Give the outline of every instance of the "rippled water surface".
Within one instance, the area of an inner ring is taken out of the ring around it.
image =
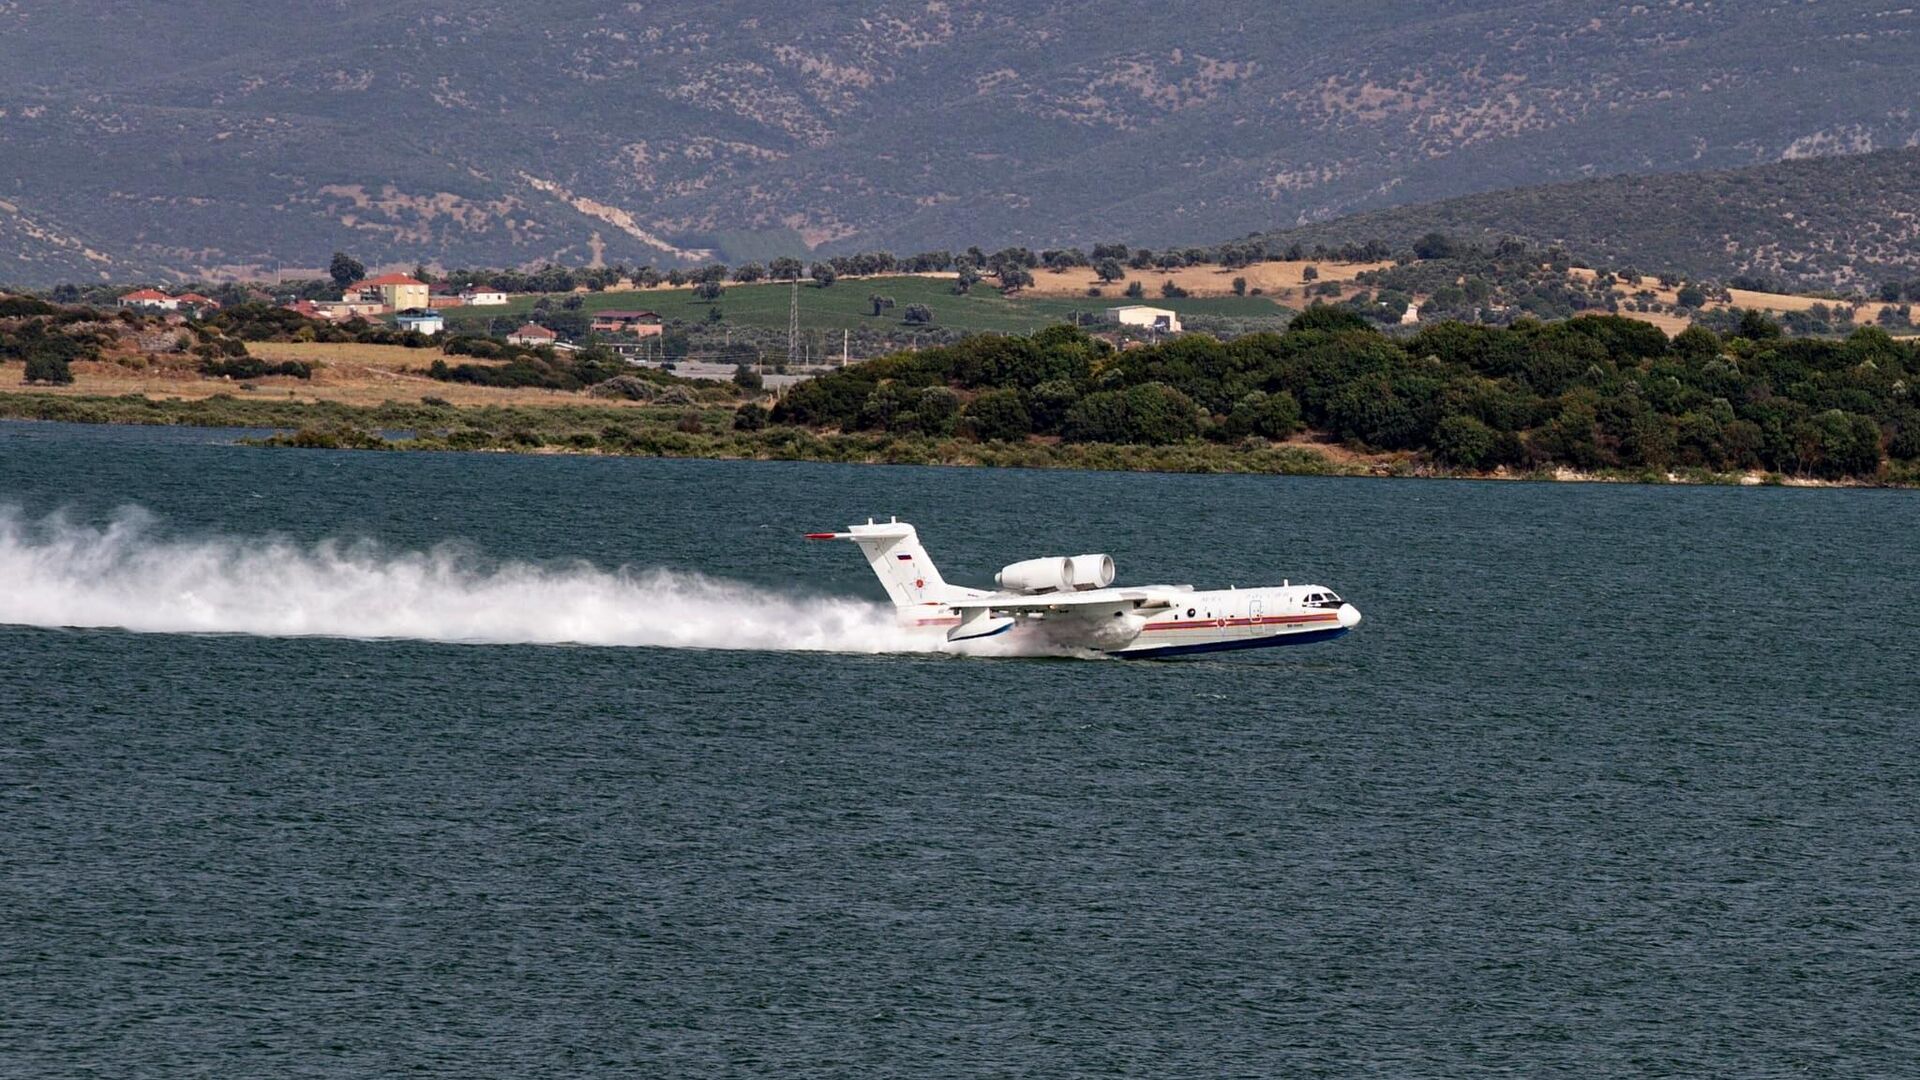
[[[9,1076],[660,1076],[1913,1075],[1920,1039],[1920,501],[1913,493],[1201,477],[245,449],[215,432],[0,424],[0,716],[0,1073]],[[851,548],[800,543],[798,532],[891,513],[914,522],[950,579],[983,584],[1001,563],[1036,554],[1111,551],[1126,582],[1327,583],[1367,613],[1357,633],[1325,645],[1163,663],[902,655],[868,631],[879,588]]]

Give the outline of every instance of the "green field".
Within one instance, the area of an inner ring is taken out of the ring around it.
[[[1074,313],[1133,303],[1169,308],[1182,314],[1248,318],[1281,316],[1286,310],[1265,297],[1232,297],[1126,300],[1116,287],[1105,297],[1077,299],[1007,296],[985,283],[977,284],[968,295],[955,295],[949,279],[907,276],[841,280],[826,289],[805,281],[799,290],[801,326],[809,330],[891,329],[909,334],[913,328],[902,319],[908,305],[925,304],[934,312],[934,326],[971,332],[1025,333],[1067,320]],[[583,314],[609,310],[652,310],[670,321],[705,322],[709,308],[718,305],[727,324],[784,330],[788,323],[791,285],[781,284],[730,285],[715,304],[695,299],[690,288],[580,294]],[[481,331],[491,326],[497,334],[509,331],[529,317],[537,297],[520,296],[504,307],[454,308],[444,311],[450,330]],[[876,318],[867,297],[876,293],[893,298],[896,306]],[[556,308],[565,297],[552,297]]]

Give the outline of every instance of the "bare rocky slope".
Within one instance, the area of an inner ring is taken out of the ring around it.
[[[1610,178],[1493,192],[1365,213],[1274,233],[1265,238],[1272,249],[1335,247],[1378,242],[1402,251],[1432,233],[1486,246],[1511,237],[1542,248],[1558,247],[1586,265],[1678,273],[1692,279],[1733,280],[1777,290],[1874,290],[1888,282],[1920,282],[1920,148],[1851,156],[1797,160],[1732,170]]]

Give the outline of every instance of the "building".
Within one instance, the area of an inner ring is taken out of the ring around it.
[[[508,335],[505,341],[509,344],[535,347],[555,345],[559,335],[547,328],[530,322],[523,325]]]
[[[631,334],[639,339],[663,334],[662,317],[653,311],[604,311],[596,314],[590,328],[597,333],[612,334]]]
[[[400,312],[395,317],[396,326],[403,331],[416,331],[425,335],[440,335],[445,329],[445,322],[439,311],[429,308],[424,309],[412,309]]]
[[[333,313],[324,309],[313,301],[305,298],[287,303],[281,306],[286,310],[292,311],[306,318],[318,320],[335,321]]]
[[[1107,320],[1124,326],[1135,327],[1165,333],[1181,333],[1182,326],[1177,312],[1167,309],[1135,305],[1109,308],[1106,312]]]
[[[506,292],[489,289],[472,288],[462,291],[459,298],[470,306],[496,306],[508,304],[508,298]]]
[[[119,306],[125,308],[139,308],[171,311],[179,308],[180,300],[155,289],[142,289],[121,296],[118,301]]]
[[[201,318],[218,310],[221,306],[217,300],[197,293],[190,292],[174,298],[179,308],[196,318]]]
[[[342,301],[363,304],[378,304],[387,311],[401,311],[426,308],[430,301],[430,289],[427,284],[404,274],[389,274],[350,286]]]
[[[1420,318],[1420,306],[1416,303],[1409,303],[1400,320],[1401,325],[1413,325],[1418,323]]]

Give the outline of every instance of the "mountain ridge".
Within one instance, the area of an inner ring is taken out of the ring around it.
[[[76,243],[32,243],[20,221],[0,224],[0,280],[158,276],[317,261],[342,247],[373,263],[645,262],[803,241],[823,252],[1013,244],[1196,243],[1377,208],[1595,174],[1736,166],[1816,151],[1871,149],[1917,142],[1915,12],[1857,0],[1818,6],[1653,4],[1380,0],[1339,10],[1227,0],[1195,10],[1057,0],[855,0],[751,14],[670,0],[645,5],[555,0],[533,12],[501,0],[427,1],[381,9],[339,0],[277,6],[214,0],[175,10],[123,0],[74,0],[60,16],[0,2],[0,195],[37,229]]]
[[[1376,243],[1401,251],[1435,231],[1457,241],[1485,243],[1514,238],[1541,247],[1558,247],[1588,265],[1638,268],[1701,280],[1749,279],[1785,289],[1870,289],[1889,280],[1920,279],[1920,147],[1841,157],[1807,158],[1731,170],[1638,176],[1626,175],[1484,193],[1431,203],[1379,210],[1263,236],[1272,249]]]

